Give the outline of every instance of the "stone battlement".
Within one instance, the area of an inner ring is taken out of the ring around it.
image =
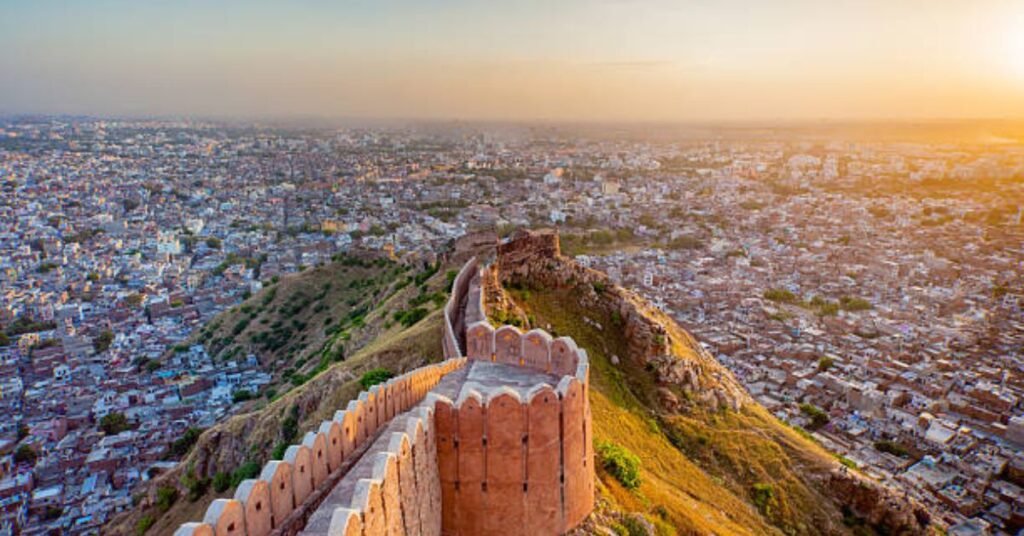
[[[375,536],[380,534],[439,535],[516,534],[563,534],[580,523],[594,508],[594,465],[589,401],[589,363],[586,353],[567,337],[554,338],[540,329],[524,333],[512,326],[492,327],[486,319],[481,287],[481,267],[475,258],[466,263],[453,281],[451,296],[444,309],[442,345],[446,361],[422,367],[367,390],[287,451],[283,460],[267,462],[259,478],[242,482],[233,498],[213,500],[201,523],[186,523],[175,535],[318,535]]]

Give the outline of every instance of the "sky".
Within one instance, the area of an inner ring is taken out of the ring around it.
[[[0,114],[59,113],[104,116],[177,116],[227,118],[389,118],[481,120],[632,121],[642,122],[853,119],[1024,118],[1024,0],[238,0],[0,0]]]

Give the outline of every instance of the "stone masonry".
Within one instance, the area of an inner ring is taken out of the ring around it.
[[[594,460],[589,402],[589,365],[586,353],[567,337],[555,338],[540,329],[524,333],[512,326],[493,327],[487,322],[480,283],[482,268],[474,257],[458,273],[445,309],[442,339],[445,361],[414,370],[368,390],[285,452],[284,460],[267,462],[259,478],[243,481],[232,497],[212,501],[201,523],[181,524],[175,535],[333,535],[356,536],[397,535],[562,534],[581,523],[594,508]]]

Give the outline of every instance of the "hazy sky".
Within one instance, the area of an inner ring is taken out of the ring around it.
[[[129,115],[380,117],[486,119],[680,120],[743,119],[1024,117],[1024,0],[275,0],[23,0],[0,0],[0,112]]]

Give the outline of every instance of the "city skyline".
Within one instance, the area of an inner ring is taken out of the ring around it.
[[[720,3],[641,1],[564,2],[550,7],[534,1],[481,6],[465,2],[393,2],[384,7],[366,2],[217,3],[185,2],[133,4],[119,1],[9,5],[0,27],[0,69],[6,81],[0,89],[0,114],[57,113],[96,115],[267,118],[370,118],[490,120],[655,121],[973,118],[1022,118],[1024,109],[1024,8],[1009,1],[959,2],[842,2],[819,5],[801,0],[767,5],[737,1]]]

